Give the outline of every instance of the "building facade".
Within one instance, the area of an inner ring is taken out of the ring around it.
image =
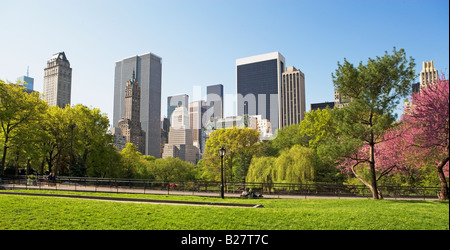
[[[434,67],[434,63],[432,59],[430,62],[423,62],[423,67],[421,72],[420,73],[420,88],[424,88],[425,87],[436,80],[438,80],[438,72]]]
[[[137,150],[143,154],[145,154],[145,131],[143,131],[141,127],[140,116],[140,109],[141,89],[138,82],[135,77],[135,75],[133,72],[133,77],[128,81],[127,81],[125,93],[125,115],[118,123],[118,127],[121,131],[121,135],[125,137],[127,143],[133,143],[137,148]]]
[[[194,101],[189,104],[189,117],[190,127],[192,132],[193,144],[196,147],[201,151],[199,152],[203,152],[205,144],[205,141],[203,136],[202,136],[204,131],[204,127],[202,123],[203,114],[206,112],[207,108],[205,101]]]
[[[28,73],[27,76],[22,76],[18,78],[18,79],[21,83],[18,84],[23,86],[28,90],[26,91],[30,92],[34,91],[34,78],[29,77]]]
[[[350,98],[342,94],[336,89],[334,89],[334,93],[335,101],[334,107],[339,108],[345,107],[346,106],[350,104],[353,100],[353,98]]]
[[[168,144],[165,144],[162,156],[162,158],[172,157],[176,158],[196,164],[199,158],[199,150],[197,147],[193,146],[192,129],[189,129],[187,124],[189,115],[182,105],[179,105],[172,113],[172,122],[169,130],[168,139]]]
[[[295,124],[299,124],[304,118],[305,114],[305,78],[304,73],[292,66],[291,67],[287,67],[286,71],[282,75],[281,98],[281,128],[287,126]]]
[[[311,112],[313,110],[317,110],[326,109],[328,107],[331,109],[333,109],[335,104],[334,102],[324,102],[322,103],[314,103],[310,104],[310,108]]]
[[[274,130],[282,127],[280,118],[281,110],[281,96],[282,74],[285,70],[285,58],[278,52],[264,54],[238,59],[236,60],[237,84],[237,116],[250,115],[261,115],[263,119],[269,119]]]
[[[44,83],[43,92],[44,100],[48,102],[49,105],[54,106],[58,106],[64,108],[71,103],[71,97],[72,69],[68,60],[64,52],[60,52],[53,55],[51,59],[47,62],[47,66],[44,70]]]
[[[248,128],[256,130],[260,133],[260,141],[273,139],[273,133],[272,126],[269,120],[264,118],[260,115],[249,116],[248,114],[243,116],[234,116],[223,118],[216,118],[208,121],[204,129],[204,136],[207,140],[210,136],[215,130],[224,129],[231,129],[235,127],[236,129]]]
[[[189,107],[189,96],[185,94],[179,94],[181,95],[168,96],[167,101],[167,117],[169,120],[171,125],[172,123],[172,115],[174,111],[176,108],[181,106],[182,107],[187,111]],[[188,120],[185,121],[188,122]]]
[[[151,53],[126,58],[115,63],[114,93],[113,126],[117,126],[120,119],[125,117],[125,92],[127,81],[134,70],[136,79],[141,89],[140,98],[140,120],[142,128],[145,132],[145,155],[151,155],[157,158],[161,158],[161,127],[160,123],[161,111],[161,91],[162,69],[162,59]]]
[[[223,95],[224,97],[223,90],[223,86],[222,84],[219,84],[215,85],[207,86],[207,96],[206,103],[208,107],[208,108],[212,108],[212,115],[209,117],[216,118],[223,118],[223,106],[224,108],[223,101]]]

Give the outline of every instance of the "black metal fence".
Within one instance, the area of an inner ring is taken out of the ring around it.
[[[61,176],[51,181],[47,180],[46,176],[40,176],[36,179],[28,179],[27,176],[16,176],[12,177],[4,177],[0,182],[0,189],[29,189],[102,192],[133,193],[179,194],[202,195],[218,195],[220,191],[220,182],[202,181],[175,181],[128,179],[93,178],[81,177],[69,177]],[[253,183],[229,182],[225,184],[225,191],[228,196],[234,196],[238,197],[247,188],[258,194],[262,194],[264,197],[277,198],[300,196],[306,198],[313,196],[356,197],[372,197],[370,190],[363,185],[324,184],[322,183],[308,184],[294,183]],[[394,186],[380,186],[379,189],[385,198],[408,198],[435,199],[440,189],[439,187],[416,187]]]

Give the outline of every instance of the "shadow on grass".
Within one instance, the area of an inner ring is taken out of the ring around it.
[[[383,201],[393,203],[400,203],[417,204],[449,204],[449,201],[447,200],[443,201],[435,200],[391,200],[383,199]]]

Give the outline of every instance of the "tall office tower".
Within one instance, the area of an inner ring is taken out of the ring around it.
[[[423,62],[423,66],[422,70],[420,74],[420,88],[426,87],[429,83],[431,83],[436,80],[438,80],[438,71],[434,68],[434,64],[432,59],[430,62]]]
[[[215,85],[207,86],[207,100],[206,104],[208,108],[212,108],[213,114],[209,117],[216,118],[223,118],[223,86],[222,84],[219,84]]]
[[[172,118],[172,114],[175,109],[180,106],[181,106],[184,108],[186,112],[188,112],[189,104],[189,96],[185,94],[180,94],[182,95],[169,96],[167,99],[167,117],[169,120],[171,125],[173,123]],[[185,121],[189,124],[188,120]]]
[[[47,66],[44,70],[44,87],[43,91],[44,99],[52,106],[58,106],[62,108],[65,108],[67,104],[70,105],[71,93],[72,69],[69,62],[66,57],[65,52],[61,52],[53,55],[51,59],[47,62]]]
[[[281,121],[281,127],[288,126],[294,124],[298,124],[304,119],[305,111],[305,78],[304,73],[292,66],[291,67],[287,67],[286,71],[282,75],[283,80],[281,90],[281,107],[282,112],[280,117]]]
[[[134,72],[132,78],[126,83],[125,98],[125,116],[119,120],[118,125],[121,131],[122,136],[126,138],[126,143],[133,143],[137,148],[137,150],[143,154],[145,154],[145,132],[141,129],[140,114],[140,109],[141,89],[137,80],[136,80]]]
[[[278,52],[271,53],[248,57],[236,60],[237,72],[237,115],[262,115],[262,119],[269,119],[272,125],[273,131],[281,127],[281,119],[278,118],[281,113],[281,96],[282,74],[284,72],[285,58]]]
[[[148,53],[143,55],[129,57],[115,63],[114,95],[113,126],[117,126],[120,119],[125,118],[125,96],[126,82],[135,70],[135,76],[137,81],[140,85],[141,90],[140,97],[140,120],[142,128],[145,132],[145,155],[151,155],[157,158],[161,157],[160,151],[161,131],[160,125],[161,109],[161,88],[162,66],[162,59],[152,53]]]

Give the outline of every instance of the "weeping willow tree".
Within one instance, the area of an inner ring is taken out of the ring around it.
[[[276,167],[275,162],[277,158],[273,157],[254,157],[252,160],[250,165],[248,171],[246,179],[247,182],[273,183],[276,178],[277,178],[276,173]]]
[[[314,149],[304,147],[296,145],[287,150],[283,151],[278,158],[272,157],[254,157],[249,168],[246,180],[248,182],[277,183],[275,182],[290,183],[309,183],[314,181],[315,174],[321,163]]]
[[[320,162],[315,150],[310,148],[303,147],[298,145],[294,145],[291,149],[285,151],[279,156],[275,162],[277,169],[277,182],[294,183],[309,183],[314,181],[315,171],[319,166]]]

